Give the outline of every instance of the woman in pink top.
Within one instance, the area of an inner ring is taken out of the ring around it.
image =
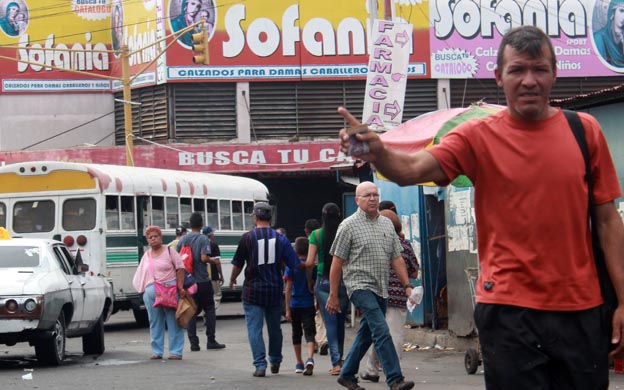
[[[143,293],[143,300],[148,312],[152,353],[151,359],[161,359],[164,352],[164,342],[165,328],[168,328],[169,344],[169,359],[176,360],[182,359],[184,343],[184,330],[177,325],[175,317],[176,309],[156,307],[153,306],[155,299],[154,280],[170,285],[176,284],[180,296],[187,295],[183,287],[184,277],[184,265],[177,252],[162,244],[162,233],[160,228],[156,226],[151,226],[146,229],[145,235],[151,248],[143,256],[133,278],[133,286],[139,292]]]

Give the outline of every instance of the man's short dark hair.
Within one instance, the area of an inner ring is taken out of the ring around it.
[[[271,219],[272,213],[272,209],[270,205],[268,203],[264,202],[259,202],[254,205],[253,211],[253,215],[254,215],[260,220],[266,221],[270,221]]]
[[[201,229],[203,226],[203,216],[198,212],[193,212],[190,217],[189,222],[191,229]]]
[[[508,30],[504,35],[497,52],[497,69],[502,72],[504,59],[503,53],[506,46],[510,46],[519,53],[523,54],[527,54],[532,58],[536,59],[542,57],[542,47],[546,43],[551,55],[551,66],[553,71],[556,71],[556,55],[550,38],[540,29],[533,26],[525,25]]]
[[[307,232],[308,234],[315,230],[319,229],[321,226],[320,222],[316,219],[309,219],[305,221],[304,228]]]
[[[297,237],[295,240],[294,244],[294,248],[297,255],[302,256],[307,256],[308,252],[309,245],[309,241],[308,238],[304,237]]]

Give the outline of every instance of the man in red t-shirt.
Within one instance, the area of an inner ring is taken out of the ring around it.
[[[466,174],[474,182],[479,258],[481,269],[477,290],[475,320],[479,333],[485,369],[485,380],[487,389],[606,389],[608,385],[608,339],[613,345],[612,357],[621,354],[624,347],[624,226],[613,201],[622,195],[610,153],[598,122],[589,114],[579,113],[589,150],[596,212],[594,221],[605,256],[607,267],[620,303],[612,318],[613,333],[608,334],[601,306],[603,302],[592,252],[591,234],[588,222],[588,193],[583,156],[562,111],[549,105],[550,91],[556,79],[556,60],[553,46],[548,37],[536,27],[523,26],[508,31],[500,44],[495,75],[498,86],[505,90],[507,109],[488,117],[469,121],[458,126],[429,150],[409,154],[387,148],[375,132],[369,131],[356,135],[357,140],[368,143],[371,151],[356,157],[372,163],[381,174],[401,185],[415,184],[433,181],[440,185],[447,185],[460,174]],[[344,128],[340,133],[341,148],[345,153],[349,147],[349,136]],[[347,110],[341,107],[339,111],[351,126],[360,124]]]

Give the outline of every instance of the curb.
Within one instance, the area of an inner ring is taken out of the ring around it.
[[[446,330],[434,330],[427,328],[416,327],[414,328],[406,328],[404,334],[404,343],[411,343],[414,347],[426,348],[428,347],[442,350],[451,349],[461,352],[464,352],[469,349],[477,349],[478,343],[478,337],[458,337],[451,334]]]

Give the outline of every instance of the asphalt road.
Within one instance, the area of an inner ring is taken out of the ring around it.
[[[82,390],[119,389],[228,389],[271,390],[294,389],[340,389],[335,377],[328,374],[330,363],[328,356],[316,356],[316,365],[314,375],[309,377],[294,373],[295,361],[292,348],[290,324],[286,323],[282,325],[284,340],[282,369],[278,375],[272,375],[268,372],[265,378],[252,378],[253,367],[240,303],[227,303],[218,311],[217,330],[217,340],[228,345],[225,350],[190,352],[187,342],[183,361],[160,360],[151,362],[148,329],[136,327],[131,314],[127,312],[116,313],[105,326],[106,352],[99,356],[82,356],[80,339],[68,340],[69,359],[61,367],[46,367],[38,365],[34,357],[34,349],[23,343],[12,347],[0,346],[0,389],[78,389]],[[473,375],[467,375],[463,367],[464,353],[451,350],[431,349],[414,349],[404,353],[402,360],[403,373],[407,378],[416,382],[415,389],[448,390],[484,389],[482,370]],[[624,389],[624,375],[612,374],[612,389]],[[360,384],[368,390],[382,390],[387,388],[384,383],[368,383],[364,381]],[[350,345],[354,332],[353,328],[348,328],[346,346]],[[201,339],[205,346],[205,335]]]

